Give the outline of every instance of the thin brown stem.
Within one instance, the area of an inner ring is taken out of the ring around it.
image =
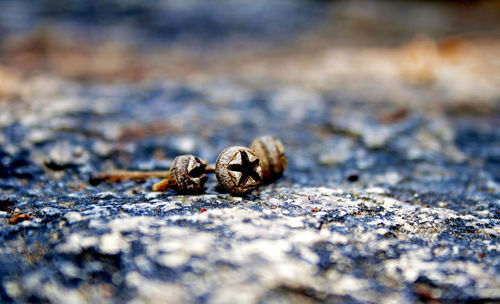
[[[116,170],[109,170],[111,171],[100,172],[92,178],[95,180],[102,181],[112,183],[114,183],[131,180],[142,181],[151,178],[166,178],[170,177],[170,171],[138,171]]]
[[[157,183],[152,186],[152,191],[159,192],[167,190],[173,188],[175,185],[176,187],[176,182],[174,181],[173,176],[170,176],[170,177],[163,180]]]
[[[137,181],[143,181],[152,178],[156,178],[171,179],[171,171],[140,171],[118,170],[110,170],[108,171],[101,172],[91,177],[90,183],[95,185],[101,182],[115,183],[132,180]],[[215,165],[208,164],[205,169],[205,173],[215,173]],[[168,184],[168,188],[169,188],[176,183],[172,181],[172,185]],[[159,184],[164,182],[164,181],[157,183]]]
[[[215,173],[215,165],[211,164],[208,164],[205,169],[205,172],[208,173]]]

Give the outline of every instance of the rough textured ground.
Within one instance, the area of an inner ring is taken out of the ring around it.
[[[252,51],[211,53],[194,64],[185,58],[200,58],[180,51],[182,60],[156,65],[173,54],[179,54],[175,40],[189,35],[232,40],[232,27],[248,41],[257,32],[270,39],[281,34],[264,27],[255,29],[251,13],[233,8],[240,18],[210,18],[207,24],[225,23],[205,33],[190,23],[205,12],[203,4],[171,27],[186,35],[175,36],[173,47],[162,46],[146,53],[132,51],[127,44],[74,45],[51,31],[4,39],[0,70],[0,275],[0,302],[111,303],[119,302],[218,303],[398,303],[413,302],[442,303],[500,302],[500,127],[497,40],[490,38],[435,39],[418,37],[401,46],[363,47],[320,46],[322,56],[311,56],[303,41],[294,42],[298,51],[257,47]],[[152,193],[149,188],[158,180],[91,186],[87,180],[93,173],[112,168],[147,170],[168,169],[175,155],[191,153],[214,162],[219,152],[230,145],[248,145],[255,136],[271,133],[285,143],[290,164],[283,178],[244,197],[234,197],[221,191],[212,175],[205,195],[181,196],[174,192]],[[300,6],[277,6],[283,27],[294,33],[302,31],[303,23],[288,25],[286,15],[294,13],[309,21],[318,3],[305,10]],[[81,16],[77,6],[43,13],[52,16]],[[166,27],[151,21],[143,28],[157,40]],[[154,20],[138,6],[136,14]],[[31,12],[39,12],[33,3]]]

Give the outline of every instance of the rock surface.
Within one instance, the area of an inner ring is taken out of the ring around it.
[[[211,80],[152,80],[123,84],[82,82],[58,73],[38,76],[8,75],[14,84],[0,94],[0,248],[0,302],[111,303],[122,302],[145,303],[312,303],[319,302],[360,303],[401,303],[412,302],[471,303],[500,302],[500,133],[498,103],[500,96],[494,89],[483,101],[489,110],[472,114],[458,111],[448,92],[435,91],[428,87],[407,87],[411,94],[437,97],[438,111],[401,102],[400,85],[394,94],[370,96],[369,90],[347,94],[335,86],[328,90],[306,87],[302,82],[278,82],[263,87],[222,77]],[[284,142],[290,163],[284,177],[241,198],[224,193],[211,174],[205,195],[179,195],[174,191],[154,193],[149,190],[157,180],[91,185],[88,179],[95,173],[105,169],[166,170],[177,155],[189,153],[214,162],[219,152],[231,145],[249,145],[257,135],[274,134]],[[493,80],[484,78],[482,83],[490,87]],[[22,90],[15,85],[22,79]]]

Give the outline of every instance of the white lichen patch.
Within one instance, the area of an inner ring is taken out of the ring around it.
[[[85,236],[79,233],[75,233],[68,236],[65,241],[61,243],[56,246],[56,250],[62,252],[75,254],[79,253],[83,250],[93,246],[97,245],[99,241],[99,238],[95,236]]]
[[[138,295],[131,303],[137,304],[146,303],[182,303],[184,296],[181,286],[175,284],[163,282],[159,280],[155,280],[147,279],[137,272],[132,272],[126,275],[126,282],[128,286],[138,291]]]

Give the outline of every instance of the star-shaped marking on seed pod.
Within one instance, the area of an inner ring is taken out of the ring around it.
[[[233,178],[236,184],[240,187],[245,187],[252,186],[257,183],[259,183],[261,179],[259,175],[256,171],[257,167],[259,167],[259,159],[254,156],[250,154],[250,155],[245,151],[239,151],[234,158],[230,163],[228,167],[229,173]]]
[[[187,174],[192,178],[199,178],[203,175],[205,174],[205,170],[206,164],[203,163],[199,158],[195,157],[191,158],[190,157],[187,167]]]
[[[239,195],[247,193],[258,187],[260,185],[262,178],[262,173],[260,161],[255,152],[248,148],[244,147],[229,147],[220,154],[216,162],[216,173],[219,184],[225,188],[229,192],[233,194]]]
[[[190,155],[183,155],[177,157],[174,161],[172,165],[172,172],[174,176],[176,181],[176,185],[179,192],[188,194],[191,193],[196,193],[203,192],[205,184],[208,178],[205,173],[206,163],[202,161],[197,157]]]

